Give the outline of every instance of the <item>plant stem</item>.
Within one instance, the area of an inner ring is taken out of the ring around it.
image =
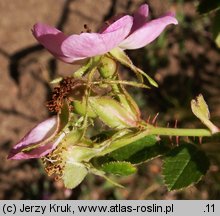
[[[154,135],[169,136],[184,136],[199,137],[212,136],[212,134],[210,130],[206,129],[190,129],[172,128],[154,127],[150,127],[149,129],[148,127],[149,133],[150,134]]]
[[[108,143],[108,147],[101,151],[100,153],[96,154],[96,156],[102,156],[113,151],[130,144],[147,136],[152,135],[171,136],[179,136],[206,137],[204,136],[208,137],[212,136],[211,132],[209,130],[205,129],[187,129],[171,128],[155,127],[151,125],[146,125],[144,130],[132,135],[133,134],[126,135],[123,137],[113,141],[107,142]]]

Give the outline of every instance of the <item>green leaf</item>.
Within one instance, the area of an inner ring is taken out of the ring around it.
[[[147,136],[132,142],[131,143],[112,152],[103,156],[96,157],[92,160],[95,167],[99,167],[103,165],[104,164],[111,162],[117,162],[121,161],[124,162],[128,162],[132,164],[136,164],[144,162],[165,154],[169,149],[166,143],[164,142],[158,142],[156,136],[152,135],[148,135],[150,136]]]
[[[164,160],[163,169],[164,181],[170,191],[172,190],[184,188],[189,186],[198,182],[207,171],[209,167],[209,161],[204,152],[203,152],[193,145],[191,144],[185,143],[176,148],[172,149],[166,156]]]
[[[75,164],[71,164],[67,163],[65,166],[63,173],[63,178],[64,184],[66,188],[72,189],[79,185],[83,180],[87,174],[88,172],[86,168],[82,165]]]
[[[208,119],[210,119],[210,115],[209,111],[208,106],[205,101],[202,95],[200,94],[196,99],[191,101],[191,107],[192,111],[196,117],[200,119],[204,125],[205,124],[208,127],[213,134],[219,132],[219,129]]]
[[[153,146],[156,144],[157,140],[156,136],[152,135],[149,135],[131,143],[130,144],[116,150],[109,154],[109,157],[111,157],[116,160],[121,161],[125,161],[129,160],[130,157],[135,154],[147,147]]]
[[[125,176],[133,174],[136,172],[136,167],[134,167],[131,163],[127,162],[118,162],[114,161],[116,162],[111,162],[103,164],[101,167],[102,170],[107,173],[117,175]]]
[[[199,4],[197,9],[200,14],[207,13],[213,10],[218,10],[220,7],[220,1],[216,0],[201,0],[200,4]]]
[[[126,161],[128,161],[132,163],[132,164],[136,164],[146,162],[153,159],[157,157],[159,157],[167,153],[169,149],[164,143],[159,143],[159,142],[155,144],[156,145],[146,147],[132,155],[130,158],[126,159]]]

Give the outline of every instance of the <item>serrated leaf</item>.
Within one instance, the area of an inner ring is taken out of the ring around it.
[[[207,171],[209,167],[209,161],[204,152],[198,149],[198,148],[191,144],[185,143],[176,148],[175,148],[169,152],[166,156],[164,160],[163,169],[164,180],[169,190],[181,189],[189,186],[198,182]]]
[[[126,160],[133,164],[136,164],[146,162],[153,159],[157,157],[159,157],[167,153],[169,149],[164,143],[156,143],[155,145],[143,148],[143,149],[137,152],[127,159]]]
[[[216,10],[220,8],[220,1],[216,0],[204,0],[199,2],[201,3],[199,4],[197,9],[200,14],[207,13],[213,10]]]
[[[209,121],[210,115],[209,111],[208,106],[205,101],[202,95],[200,94],[196,99],[191,101],[191,107],[192,111],[196,117],[200,119],[202,122],[204,124],[209,128],[212,133],[216,133],[220,131],[219,130],[210,120]]]
[[[79,185],[83,180],[84,179],[88,172],[87,170],[84,166],[76,164],[68,164],[68,162],[65,166],[63,173],[63,178],[64,184],[66,188],[72,189]]]
[[[111,162],[103,164],[101,168],[104,172],[111,174],[125,176],[133,174],[136,172],[136,167],[134,167],[131,163],[127,162],[118,162],[114,161],[116,162]]]
[[[146,147],[148,147],[152,146],[156,144],[157,140],[156,136],[152,135],[151,135],[144,137],[130,144],[116,150],[109,154],[109,157],[111,157],[116,160],[120,161],[124,161],[128,160],[131,156],[140,151]]]

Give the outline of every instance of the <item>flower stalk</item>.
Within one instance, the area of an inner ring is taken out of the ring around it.
[[[129,132],[124,135],[120,138],[113,141],[109,143],[108,144],[109,140],[104,142],[103,145],[109,146],[95,156],[103,156],[116,150],[126,146],[145,137],[152,135],[161,136],[172,136],[191,137],[208,137],[212,136],[212,133],[207,129],[194,129],[174,128],[170,128],[156,127],[149,125],[146,128],[140,131],[136,132]]]
[[[178,128],[172,128],[154,127],[150,127],[148,130],[149,134],[163,136],[174,136],[191,137],[208,137],[212,136],[212,134],[210,130],[206,129],[196,129]]]

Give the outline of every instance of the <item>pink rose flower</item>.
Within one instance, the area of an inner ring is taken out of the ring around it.
[[[51,53],[57,58],[65,62],[70,63],[75,61],[84,59],[95,56],[102,55],[108,52],[117,47],[118,47],[124,50],[129,49],[137,49],[145,46],[151,42],[158,37],[168,24],[176,24],[178,23],[174,15],[170,13],[159,18],[149,21],[147,20],[148,14],[148,5],[143,3],[133,16],[127,15],[122,16],[107,26],[105,25],[99,33],[82,33],[79,35],[74,34],[69,36],[67,36],[63,33],[57,29],[44,24],[38,23],[34,25],[32,32],[36,39]]]

